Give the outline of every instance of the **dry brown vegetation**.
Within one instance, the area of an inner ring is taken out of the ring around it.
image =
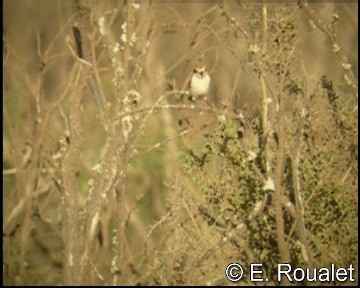
[[[358,121],[358,57],[357,4],[306,4],[242,4],[238,1],[201,1],[194,3],[163,1],[73,1],[7,0],[4,4],[3,58],[4,62],[4,162],[3,166],[4,194],[4,285],[229,285],[224,272],[228,263],[237,262],[247,267],[254,262],[264,263],[264,275],[272,280],[266,284],[278,284],[274,278],[276,263],[287,262],[297,267],[354,266],[357,272],[358,216]],[[189,102],[187,90],[192,68],[200,60],[206,63],[212,79],[208,101]],[[241,283],[252,284],[246,276]]]

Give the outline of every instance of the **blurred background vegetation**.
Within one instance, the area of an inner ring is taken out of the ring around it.
[[[279,159],[278,133],[283,129],[286,136],[284,166],[280,182],[283,193],[293,210],[283,207],[284,231],[291,263],[296,266],[308,266],[309,262],[297,224],[303,218],[313,267],[322,267],[334,263],[340,267],[357,266],[358,244],[358,144],[357,140],[358,16],[358,3],[262,4],[237,1],[197,1],[193,3],[176,1],[83,1],[5,0],[4,5],[3,39],[4,81],[3,140],[4,234],[4,285],[50,285],[73,284],[104,285],[171,285],[230,284],[224,277],[225,266],[232,262],[260,262],[265,264],[267,275],[273,275],[275,265],[283,259],[278,247],[277,219],[272,184]],[[193,67],[198,61],[205,62],[211,76],[210,105],[200,102],[196,110],[185,94],[171,91],[186,91]],[[74,25],[81,30],[85,64],[78,56],[73,31]],[[264,88],[267,92],[269,136],[264,142],[263,102]],[[294,170],[299,176],[303,213],[299,216],[297,206]],[[294,151],[299,151],[299,165],[294,164]],[[262,86],[260,74],[265,75],[266,86]],[[268,23],[264,32],[264,8]],[[277,106],[285,97],[283,111]],[[78,253],[72,266],[73,251]]]

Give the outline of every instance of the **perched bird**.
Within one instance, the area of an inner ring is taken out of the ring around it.
[[[190,84],[190,95],[189,99],[193,101],[200,97],[206,96],[209,90],[210,84],[210,77],[207,71],[206,70],[206,65],[202,64],[203,63],[199,63],[195,65],[193,69],[193,73]]]

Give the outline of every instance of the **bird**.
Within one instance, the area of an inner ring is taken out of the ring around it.
[[[194,101],[202,97],[206,96],[209,90],[211,80],[209,74],[206,70],[206,65],[200,62],[196,64],[193,68],[193,72],[192,77],[190,83],[190,95],[189,100]]]

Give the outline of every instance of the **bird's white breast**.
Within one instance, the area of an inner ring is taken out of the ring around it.
[[[210,84],[210,78],[208,74],[203,74],[205,75],[194,75],[191,80],[191,94],[196,97],[197,96],[199,96],[206,95],[208,92]]]

